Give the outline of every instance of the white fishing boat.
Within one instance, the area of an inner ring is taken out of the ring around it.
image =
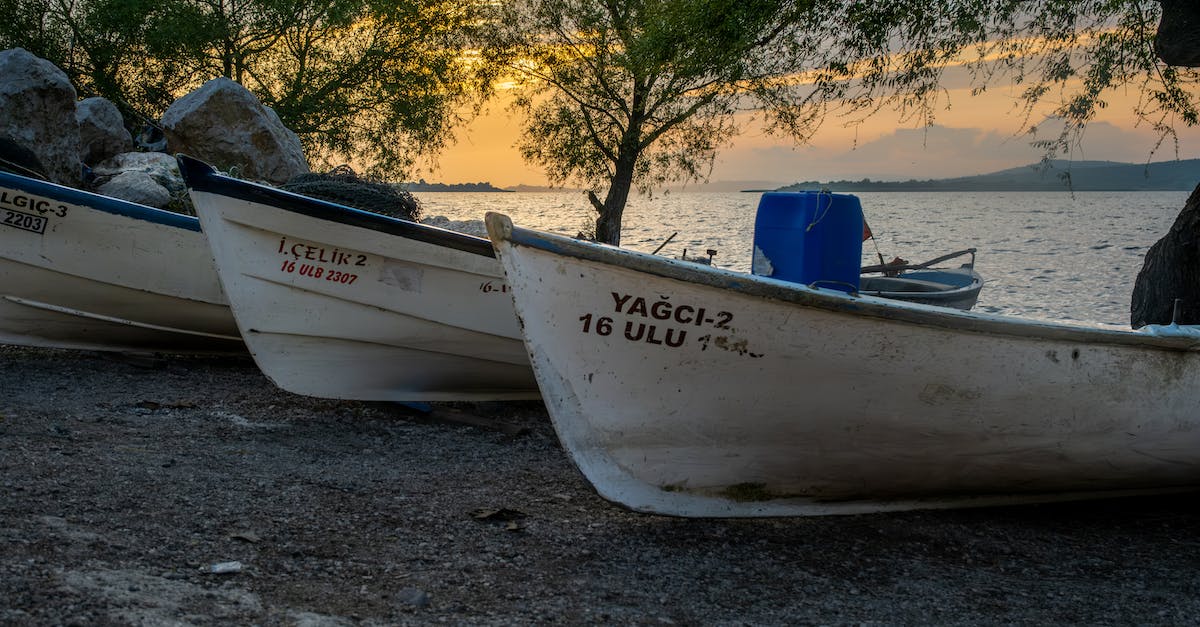
[[[134,352],[241,352],[245,350],[221,288],[197,219],[10,173],[0,171],[0,343],[47,347]]]
[[[1191,327],[1159,329],[1157,334],[1002,317],[884,299],[727,271],[514,227],[506,216],[489,214],[485,221],[509,282],[536,374],[555,427],[566,450],[603,497],[639,511],[691,517],[814,515],[1066,500],[1185,489],[1200,487],[1200,331]]]
[[[489,240],[355,209],[224,176],[202,162],[182,156],[178,159],[240,330],[257,365],[277,386],[295,393],[326,398],[399,401],[536,399],[540,396],[523,345],[508,291]]]

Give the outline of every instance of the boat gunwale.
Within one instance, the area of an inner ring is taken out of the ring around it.
[[[106,213],[201,233],[198,218],[84,190],[3,171],[0,171],[0,186],[11,187],[27,193],[50,197],[56,200]],[[16,211],[22,211],[19,207],[6,207]]]
[[[951,330],[1035,339],[1084,343],[1099,343],[1169,351],[1200,352],[1200,345],[1194,338],[1154,336],[1133,331],[1087,326],[1083,323],[1061,323],[955,310],[937,306],[888,300],[868,295],[851,295],[837,290],[823,289],[725,269],[698,265],[640,252],[515,226],[506,215],[488,211],[484,221],[493,240],[507,240],[511,245],[525,246],[559,255],[618,267],[669,279],[830,311]]]
[[[152,331],[174,333],[187,336],[204,337],[215,340],[242,343],[242,337],[197,330],[191,330],[184,327],[169,326],[99,313],[73,307],[69,307],[0,293],[0,300],[24,307],[42,311],[48,311],[66,316],[130,327]],[[179,299],[187,301],[191,299]],[[210,304],[192,300],[204,304]]]
[[[260,204],[318,219],[370,230],[495,259],[495,251],[488,239],[363,210],[251,182],[239,180],[220,173],[212,166],[195,158],[180,154],[176,156],[182,175],[189,190],[208,193]]]

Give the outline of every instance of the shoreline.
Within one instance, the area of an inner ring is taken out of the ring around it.
[[[1200,614],[1200,512],[1195,493],[1044,505],[808,518],[692,520],[632,513],[600,499],[565,456],[540,402],[437,404],[431,417],[394,404],[311,399],[278,390],[245,358],[181,357],[128,358],[98,353],[0,346],[0,535],[6,548],[0,561],[0,624],[215,624],[318,625],[578,623],[703,624],[872,623],[1183,624]]]

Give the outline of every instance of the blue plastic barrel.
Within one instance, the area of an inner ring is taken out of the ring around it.
[[[752,270],[753,274],[809,285],[850,292],[858,290],[862,249],[863,217],[860,200],[854,195],[812,191],[797,192],[770,192],[762,194],[756,216]]]

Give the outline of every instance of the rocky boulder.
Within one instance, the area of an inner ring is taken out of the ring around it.
[[[134,171],[143,173],[149,176],[172,194],[181,194],[186,192],[186,186],[179,171],[177,163],[173,156],[158,152],[127,152],[111,157],[92,168],[98,184],[103,183],[105,178],[112,177],[124,172]]]
[[[78,124],[80,139],[80,158],[84,164],[91,166],[119,154],[133,151],[133,141],[130,132],[125,128],[123,119],[117,107],[109,100],[99,97],[91,97],[77,103],[75,116]]]
[[[421,223],[427,225],[485,238],[488,237],[484,222],[480,220],[453,220],[441,215],[421,219]]]
[[[171,203],[172,197],[166,188],[159,184],[155,179],[145,172],[131,170],[120,173],[95,187],[96,192],[104,195],[158,208],[164,208]]]
[[[92,170],[95,179],[94,189],[99,193],[155,207],[191,214],[190,203],[187,199],[186,187],[173,156],[156,152],[127,152],[115,156],[96,165]]]
[[[65,73],[49,62],[36,56],[21,48],[0,51],[0,136],[5,136],[32,152],[44,168],[51,181],[76,187],[81,183],[80,146],[79,128],[76,119],[76,92]]]
[[[298,137],[283,125],[274,111],[263,105],[253,94],[231,79],[222,77],[209,81],[197,90],[177,100],[164,112],[161,121],[167,140],[169,152],[186,154],[209,162],[222,169],[236,168],[242,177],[280,185],[295,176],[309,171]]]

